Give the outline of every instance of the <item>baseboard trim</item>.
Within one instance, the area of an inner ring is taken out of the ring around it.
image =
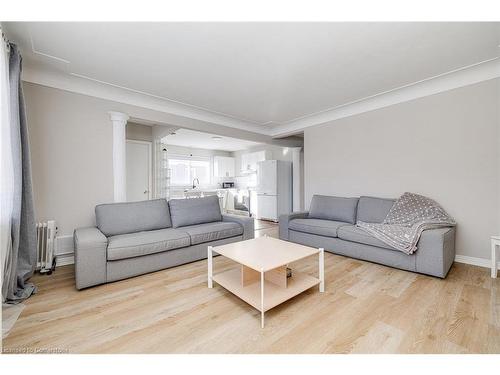
[[[57,247],[56,254],[57,258],[56,267],[74,264],[74,250],[73,235],[64,235],[62,236],[57,236]]]
[[[455,258],[455,262],[473,265],[487,268],[491,268],[491,260],[489,259],[473,257],[461,255],[456,255]],[[498,266],[500,267],[500,262],[498,262]]]
[[[72,253],[68,253],[64,254],[59,254],[57,255],[56,266],[57,267],[63,266],[70,265],[74,264],[74,254]]]

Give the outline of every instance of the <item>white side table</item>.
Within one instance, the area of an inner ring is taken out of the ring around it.
[[[497,259],[496,255],[497,247],[500,246],[500,236],[492,236],[491,239],[491,277],[496,279],[497,275]]]

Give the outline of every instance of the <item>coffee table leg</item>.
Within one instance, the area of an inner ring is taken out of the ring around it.
[[[261,270],[261,328],[264,328],[264,272],[265,271]]]
[[[319,280],[320,278],[319,290],[320,292],[324,292],[324,250],[323,248],[319,248]]]
[[[213,273],[212,251],[212,246],[208,246],[207,252],[208,266],[208,288],[213,288],[213,283],[212,279]]]

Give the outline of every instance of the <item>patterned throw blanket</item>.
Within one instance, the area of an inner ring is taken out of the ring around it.
[[[422,232],[427,229],[453,226],[457,225],[453,218],[448,215],[440,205],[430,198],[415,194],[406,192],[393,205],[383,223],[370,223],[358,221],[357,226],[368,232],[378,239],[391,246],[409,255],[413,253],[417,250],[417,243]]]

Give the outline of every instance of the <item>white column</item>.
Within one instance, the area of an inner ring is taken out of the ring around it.
[[[114,202],[122,202],[126,201],[126,126],[129,116],[123,113],[117,112],[109,112],[110,118],[113,125],[113,173],[114,195]]]
[[[293,195],[293,212],[301,210],[301,176],[300,155],[302,148],[300,147],[293,147],[292,150],[292,173]]]

